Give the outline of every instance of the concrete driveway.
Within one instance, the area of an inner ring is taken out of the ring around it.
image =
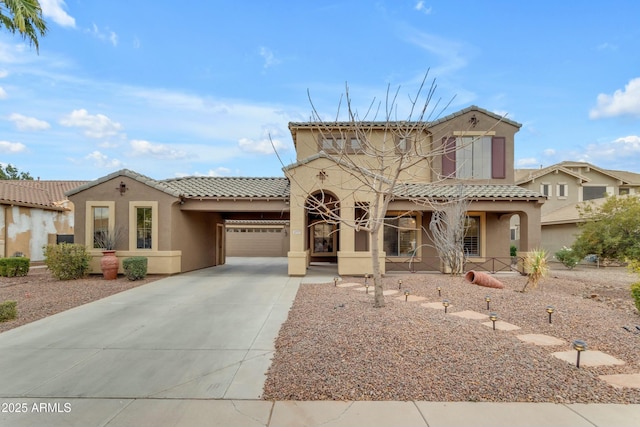
[[[73,398],[174,398],[197,399],[256,399],[260,397],[267,369],[274,350],[274,341],[281,325],[286,318],[301,279],[287,277],[286,258],[231,258],[226,265],[171,277],[100,300],[0,334],[0,397]],[[331,281],[331,273],[324,280]]]

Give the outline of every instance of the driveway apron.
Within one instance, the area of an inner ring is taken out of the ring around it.
[[[88,304],[0,334],[0,397],[81,398],[171,398],[202,399],[256,399],[261,396],[265,375],[274,351],[274,341],[281,325],[286,319],[301,279],[287,277],[287,260],[282,258],[230,258],[225,265],[170,277]]]

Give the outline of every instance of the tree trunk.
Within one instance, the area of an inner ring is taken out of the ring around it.
[[[380,226],[376,224],[371,231],[371,248],[372,264],[374,283],[374,307],[379,308],[386,306],[383,293],[383,286],[380,268],[379,253],[379,236]]]

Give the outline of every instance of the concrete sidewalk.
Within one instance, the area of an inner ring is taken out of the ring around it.
[[[271,258],[231,259],[226,265],[171,277],[82,306],[0,334],[0,426],[383,426],[640,426],[640,405],[580,405],[505,403],[371,402],[271,402],[259,400],[279,329],[286,318],[300,283],[331,282],[336,273],[334,265],[315,265],[304,278],[288,278],[286,259]]]
[[[30,427],[41,426],[56,427],[60,426],[157,427],[165,426],[180,427],[256,427],[260,426],[277,427],[353,427],[357,426],[376,427],[453,427],[458,426],[487,427],[533,427],[546,426],[569,427],[637,427],[640,423],[640,405],[579,404],[525,403],[367,402],[339,402],[325,401],[303,402],[272,402],[253,400],[150,399],[0,399],[3,405],[20,405],[26,408],[26,413],[0,413],[0,426]]]

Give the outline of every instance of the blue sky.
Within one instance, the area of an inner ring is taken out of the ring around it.
[[[356,105],[362,110],[374,99],[383,99],[388,85],[400,89],[402,109],[428,69],[438,85],[436,96],[446,102],[455,97],[445,115],[475,104],[523,124],[516,136],[515,166],[525,168],[547,166],[564,160],[587,161],[604,168],[640,172],[640,1],[623,1],[446,1],[391,0],[379,1],[202,1],[40,0],[50,31],[40,42],[39,54],[20,38],[0,29],[0,163],[13,165],[37,178],[52,180],[92,180],[124,167],[157,179],[189,175],[232,176],[282,176],[281,166],[268,140],[270,134],[285,164],[295,158],[287,122],[309,120],[311,110],[307,89],[321,114],[332,117],[347,83]]]

